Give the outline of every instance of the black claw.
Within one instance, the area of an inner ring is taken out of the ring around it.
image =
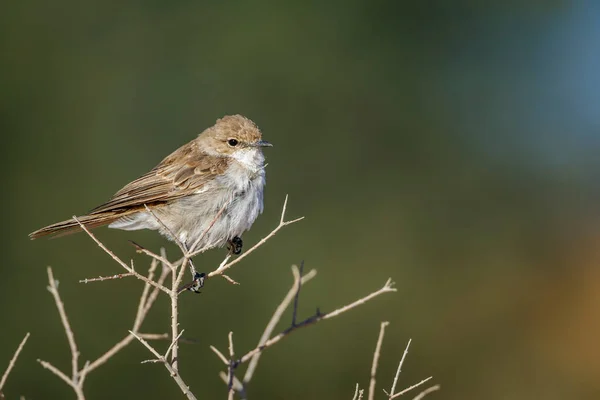
[[[204,285],[206,274],[204,273],[198,273],[197,271],[194,275],[194,279],[193,280],[192,285],[189,290],[190,290],[196,293],[200,293],[200,290]]]
[[[204,285],[206,274],[204,273],[200,273],[196,272],[193,277],[193,281],[179,288],[179,292],[181,293],[182,291],[189,290],[193,292],[198,294],[201,293],[200,290]]]
[[[228,241],[228,247],[229,251],[235,255],[239,255],[242,251],[243,246],[243,242],[241,238],[237,236],[235,236],[235,237]]]

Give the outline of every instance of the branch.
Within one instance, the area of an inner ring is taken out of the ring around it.
[[[229,344],[230,364],[228,368],[228,400],[233,400],[235,392],[233,386],[234,369],[235,369],[234,361],[234,357],[235,353],[234,354],[233,336],[233,332],[231,331],[228,336],[229,340]]]
[[[50,371],[61,379],[71,387],[76,390],[77,390],[77,385],[75,385],[72,381],[65,373],[61,371],[50,363],[46,361],[40,359],[36,360],[41,364],[43,368],[50,370]]]
[[[101,276],[94,278],[86,278],[82,280],[79,280],[79,283],[83,283],[85,284],[93,282],[121,279],[125,277],[131,276],[135,276],[131,273],[124,273],[122,274],[117,274],[110,276]]]
[[[152,286],[152,291],[149,290],[151,285],[146,283],[139,301],[136,316],[133,324],[132,331],[138,332],[150,309],[156,300],[159,290],[157,286]],[[134,338],[132,335],[127,334],[122,340],[117,343],[106,352],[88,365],[82,369],[82,374],[86,374],[94,370],[108,361],[113,356],[132,342]],[[170,272],[170,268],[163,268],[157,283],[162,286],[167,277]],[[148,272],[148,279],[153,279],[155,271],[157,267],[157,261],[153,259]],[[160,250],[164,253],[164,248]]]
[[[380,352],[385,332],[385,328],[390,324],[386,321],[381,323],[379,336],[374,353],[372,365],[371,370],[371,376],[368,394],[368,400],[374,400],[376,380],[376,373],[380,356]]]
[[[73,216],[73,218],[94,242],[130,274],[143,281],[151,285],[156,287],[166,293],[170,295],[171,291],[167,288],[161,285],[159,285],[155,282],[138,273],[131,267],[124,262],[111,251],[90,232],[84,224],[80,222],[76,216]]]
[[[185,396],[190,400],[196,400],[196,398],[189,388],[175,369],[171,365],[168,361],[165,356],[160,355],[148,342],[133,332],[129,331],[131,335],[133,335],[139,341],[155,356],[157,361],[162,363],[169,372],[171,376],[179,386]]]
[[[300,279],[300,273],[297,267],[293,265],[292,270],[294,277],[294,284],[282,302],[277,308],[274,314],[268,324],[261,338],[257,347],[247,353],[237,360],[233,359],[233,355],[230,353],[231,358],[227,359],[220,351],[213,346],[210,347],[224,363],[228,368],[227,379],[228,389],[230,393],[232,388],[237,391],[235,383],[234,369],[240,365],[250,361],[245,377],[241,385],[242,390],[237,390],[242,394],[245,390],[245,385],[250,381],[256,368],[258,358],[262,351],[280,341],[281,339],[299,328],[311,325],[319,321],[336,316],[357,306],[363,304],[367,301],[383,293],[397,291],[392,287],[392,283],[389,279],[383,287],[376,291],[348,305],[329,313],[322,314],[317,308],[316,314],[300,322],[296,322],[296,310],[292,319],[292,325],[277,335],[268,340],[275,326],[290,303],[294,300],[294,309],[297,310],[299,294],[303,282],[306,282],[316,275],[316,271],[314,269]]]
[[[364,389],[359,389],[359,385],[357,382],[356,386],[355,391],[353,398],[353,400],[362,400],[363,395],[364,393]]]
[[[94,370],[105,363],[118,352],[129,344],[135,338],[129,334],[105,353],[93,362],[87,361],[79,371],[78,366],[78,362],[79,352],[77,348],[73,333],[65,311],[64,304],[61,299],[58,290],[58,283],[54,278],[51,268],[48,268],[48,274],[49,284],[48,289],[54,297],[61,320],[68,340],[72,355],[72,377],[69,377],[53,365],[46,361],[38,360],[42,366],[53,373],[62,380],[66,382],[75,392],[79,400],[84,400],[83,385],[87,374]],[[146,282],[140,298],[133,326],[133,330],[137,332],[145,319],[150,309],[154,303],[163,284],[170,271],[168,268],[163,268],[162,272],[157,282],[153,281],[155,271],[158,265],[158,261],[153,259],[148,272],[148,277],[144,277]],[[148,339],[161,339],[169,336],[164,334],[138,334]]]
[[[421,400],[427,395],[433,392],[441,389],[441,386],[439,385],[435,385],[431,387],[422,391],[422,392],[413,398],[413,400]]]
[[[394,378],[391,389],[388,395],[388,397],[393,397],[395,393],[395,390],[402,366],[407,355],[412,339],[409,339],[409,340],[405,348],[404,352],[400,361],[395,375]]]
[[[425,379],[424,379],[416,384],[413,385],[401,391],[390,397],[390,399],[394,399],[399,397],[404,394],[413,389],[420,386],[428,381],[432,379],[432,377],[431,376]]]
[[[281,229],[286,226],[295,223],[305,218],[301,217],[290,221],[284,221],[287,206],[288,196],[286,196],[283,207],[282,212],[278,226],[274,229],[268,235],[262,239],[252,247],[234,260],[228,263],[222,263],[218,268],[211,272],[207,274],[207,278],[209,278],[220,275],[223,275],[224,272],[242,260],[249,255],[277,233]],[[193,257],[197,252],[192,254]]]
[[[388,279],[384,286],[378,290],[350,304],[328,313],[322,314],[318,309],[316,314],[295,325],[288,328],[282,332],[266,341],[262,346],[260,346],[249,352],[240,359],[240,363],[245,363],[256,354],[275,344],[290,333],[300,328],[305,327],[330,318],[337,316],[378,296],[384,293],[397,291],[392,285],[391,279]]]
[[[77,347],[72,329],[68,320],[64,306],[59,294],[57,285],[58,283],[54,278],[51,267],[47,268],[49,283],[48,289],[53,296],[68,340],[69,345],[72,357],[71,363],[72,365],[72,375],[73,383],[77,385],[78,374],[79,370],[78,365],[79,351]]]
[[[292,271],[294,278],[294,283],[292,287],[288,292],[281,303],[276,309],[265,329],[258,343],[257,347],[261,347],[264,345],[271,335],[286,309],[299,291],[300,286],[301,285],[309,281],[316,276],[317,272],[314,268],[300,279],[300,273],[297,267],[293,264]],[[258,351],[251,359],[243,379],[243,384],[249,383],[252,378],[262,353]],[[300,285],[297,282],[300,281]]]
[[[3,388],[12,369],[13,369],[16,362],[22,350],[30,335],[29,331],[22,340],[10,361],[8,366],[1,379],[0,380],[0,392],[1,394]]]

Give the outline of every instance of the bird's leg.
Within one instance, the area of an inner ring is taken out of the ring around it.
[[[182,286],[178,290],[180,293],[185,290],[189,290],[200,294],[200,290],[204,285],[206,274],[197,272],[197,271],[191,259],[188,259],[189,266],[192,277],[192,282]],[[190,252],[187,245],[183,244],[187,254]]]
[[[243,246],[243,242],[241,238],[237,236],[236,236],[229,240],[228,241],[228,249],[230,253],[230,254],[239,255],[242,251]]]
[[[200,290],[204,285],[206,274],[204,273],[200,273],[196,272],[194,273],[192,282],[189,283],[184,285],[179,288],[178,289],[178,293],[180,293],[186,290],[189,290],[194,292],[195,293],[201,293]]]

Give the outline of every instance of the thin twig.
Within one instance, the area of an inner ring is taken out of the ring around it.
[[[424,390],[412,399],[415,400],[421,400],[426,396],[431,393],[437,391],[441,389],[441,386],[439,385],[436,385]]]
[[[167,350],[165,353],[164,357],[167,358],[173,347],[175,343],[178,343],[184,331],[183,328],[181,331],[175,339],[171,341],[171,343],[167,349]],[[142,336],[140,335],[139,335],[140,337]]]
[[[358,400],[359,392],[359,384],[357,383],[355,388],[354,397],[353,395],[353,400]]]
[[[348,305],[338,309],[332,312],[323,315],[322,319],[327,319],[332,318],[357,306],[365,303],[375,297],[383,293],[390,292],[395,292],[398,290],[392,286],[395,285],[390,277],[386,282],[382,288],[375,292]]]
[[[232,386],[234,391],[239,393],[241,398],[245,400],[246,396],[245,389],[242,383],[235,375],[233,375],[233,379]],[[220,373],[219,371],[219,376],[223,381],[225,384],[229,385],[229,379],[228,374],[222,371]],[[229,394],[228,392],[228,396],[229,398]]]
[[[397,393],[391,397],[390,396],[390,400],[393,399],[397,398],[411,390],[415,388],[420,386],[433,378],[431,376]]]
[[[267,341],[271,335],[280,319],[294,297],[297,291],[298,285],[296,282],[296,277],[300,275],[298,269],[294,264],[292,267],[292,272],[295,280],[294,283],[280,304],[276,309],[265,329],[258,343],[257,348],[262,347]],[[250,382],[262,353],[258,351],[251,359],[243,379],[243,383],[246,384]],[[317,272],[314,268],[301,278],[301,286],[316,276]]]
[[[412,339],[409,339],[409,340],[405,348],[404,352],[400,361],[393,381],[392,386],[389,393],[387,393],[389,398],[394,396],[397,383],[402,367],[403,364],[408,352]]]
[[[94,278],[87,278],[80,280],[79,279],[79,283],[83,283],[85,284],[93,282],[121,279],[125,277],[134,276],[134,274],[132,273],[124,273],[122,274],[117,274],[110,276],[101,276]]]
[[[230,362],[228,368],[228,400],[233,400],[235,392],[233,385],[234,369],[235,368],[233,359],[235,355],[234,351],[233,336],[233,331],[230,331],[228,336],[229,342],[229,346]]]
[[[12,369],[13,369],[16,362],[22,350],[30,335],[29,331],[22,340],[16,350],[13,356],[9,362],[8,366],[1,379],[0,380],[0,392],[1,392],[3,388]]]
[[[292,314],[292,326],[295,326],[297,322],[297,313],[300,293],[302,285],[302,281],[301,277],[303,272],[304,264],[304,260],[300,264],[299,270],[292,269],[293,274],[296,287],[295,292]]]
[[[68,320],[64,306],[64,304],[61,299],[58,291],[57,282],[54,278],[51,267],[47,267],[49,283],[48,289],[53,296],[62,322],[67,338],[71,352],[72,357],[71,361],[72,367],[72,376],[75,384],[77,384],[77,377],[79,370],[78,365],[79,351],[77,347],[72,329]]]
[[[144,254],[160,262],[169,266],[171,265],[171,262],[161,255],[158,255],[140,245],[135,242],[130,240],[129,242],[136,248],[136,252]],[[161,248],[161,252],[163,249],[165,248]]]
[[[222,360],[225,365],[229,365],[229,361],[215,346],[211,345],[210,344],[210,349]]]
[[[172,368],[176,371],[178,371],[178,355],[179,345],[175,338],[179,337],[178,328],[179,330],[178,315],[178,304],[179,288],[185,272],[185,266],[190,261],[187,255],[186,255],[180,267],[179,273],[176,274],[174,268],[171,279],[172,284],[170,297],[171,303],[171,336],[173,340],[172,344],[171,361]]]
[[[290,327],[282,332],[266,341],[263,345],[256,348],[247,353],[240,359],[240,363],[245,363],[256,354],[270,347],[292,332],[300,328],[308,326],[318,322],[324,320],[337,316],[378,296],[384,293],[391,292],[396,292],[395,288],[391,287],[391,280],[388,280],[384,286],[378,290],[350,304],[328,313],[323,314],[319,312],[299,323],[294,327]]]
[[[131,267],[124,262],[111,251],[90,232],[84,224],[80,222],[76,216],[73,216],[73,218],[94,242],[121,266],[138,279],[158,288],[166,293],[170,295],[171,291],[167,288],[161,285],[159,285],[155,282],[138,273]]]
[[[368,400],[374,400],[375,392],[376,378],[376,374],[378,366],[381,348],[385,332],[385,328],[390,324],[386,321],[381,323],[379,335],[376,346],[373,356],[373,360],[371,370],[371,374],[368,395]]]
[[[133,324],[132,331],[137,332],[140,328],[148,313],[155,301],[159,292],[159,288],[156,286],[152,286],[152,292],[148,290],[151,285],[145,283],[143,291],[139,301],[135,319]],[[113,356],[132,342],[134,338],[132,335],[127,334],[123,339],[115,344],[105,353],[89,364],[82,369],[81,375],[85,375],[107,362]],[[166,278],[170,272],[170,268],[163,268],[160,276],[157,282],[159,286],[162,286]],[[156,260],[152,260],[148,273],[148,279],[152,280],[157,266]],[[164,248],[160,250],[164,252]]]
[[[185,396],[190,400],[196,400],[196,398],[189,388],[185,383],[179,374],[171,365],[164,356],[161,355],[145,340],[131,331],[128,332],[132,335],[142,343],[165,367],[169,372],[171,376],[179,386]]]
[[[221,275],[227,270],[242,260],[249,255],[255,250],[264,244],[268,240],[272,237],[281,229],[286,226],[302,220],[305,217],[301,217],[290,221],[284,221],[287,204],[288,196],[286,195],[279,224],[276,228],[271,231],[267,236],[262,239],[252,247],[234,260],[224,265],[221,265],[216,269],[208,274],[207,275],[207,279],[219,275]]]
[[[74,389],[78,388],[77,387],[69,377],[63,372],[48,362],[40,359],[36,360],[41,364],[43,368],[50,370],[50,371],[61,379],[71,387]]]

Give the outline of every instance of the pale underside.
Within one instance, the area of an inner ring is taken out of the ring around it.
[[[187,185],[186,195],[170,201],[151,207],[154,216],[143,209],[136,213],[125,216],[110,224],[111,228],[130,230],[146,229],[157,230],[162,234],[172,240],[171,233],[191,251],[223,246],[226,242],[248,230],[263,209],[263,190],[265,183],[262,153],[254,148],[239,152],[226,163],[222,171],[211,171],[201,185]],[[127,202],[126,186],[120,199]],[[114,199],[120,198],[118,192]]]

